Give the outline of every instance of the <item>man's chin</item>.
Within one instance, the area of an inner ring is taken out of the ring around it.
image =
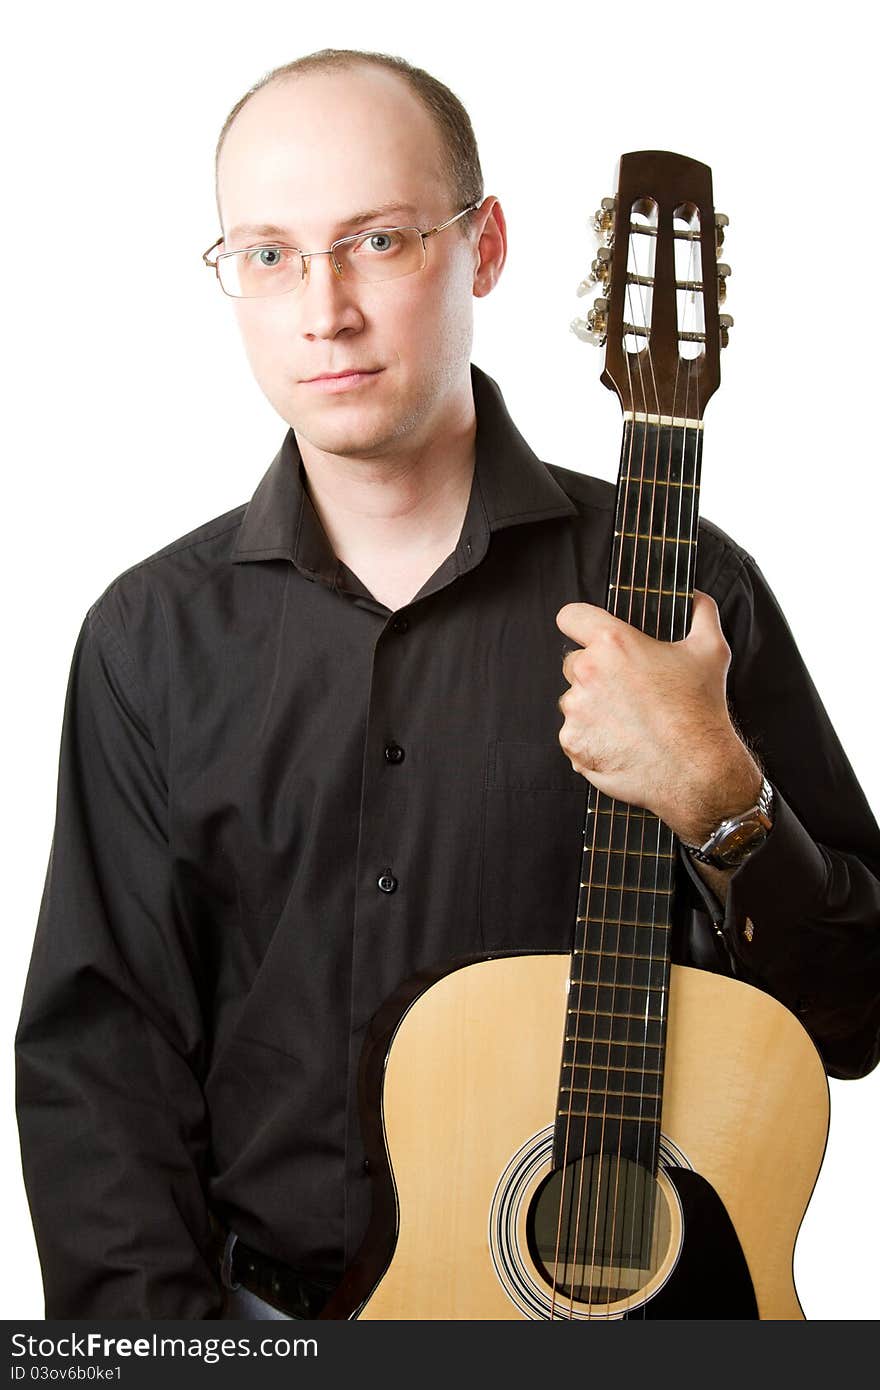
[[[297,411],[283,417],[290,419],[298,438],[305,441],[317,450],[337,456],[363,458],[378,457],[399,446],[402,438],[411,431],[413,421],[404,413],[387,409],[366,409],[362,406],[335,410],[333,402],[328,401],[329,409],[311,409],[307,412]]]
[[[336,422],[334,428],[326,421],[317,421],[312,418],[294,424],[293,428],[299,440],[304,441],[320,452],[338,457],[365,458],[382,455],[395,440],[396,432],[391,421],[351,422],[343,426],[342,422]]]

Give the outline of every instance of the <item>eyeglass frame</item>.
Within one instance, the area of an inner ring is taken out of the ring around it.
[[[423,258],[421,269],[425,267],[427,255],[425,245],[427,238],[443,230],[470,212],[478,209],[482,202],[477,202],[460,211],[444,222],[425,231],[415,227],[374,227],[336,239],[327,250],[303,252],[294,246],[277,242],[264,242],[248,247],[218,253],[214,261],[208,259],[212,251],[224,241],[225,237],[221,236],[201,256],[207,267],[214,268],[221,290],[231,298],[269,298],[292,292],[300,286],[296,285],[287,290],[274,292],[270,295],[230,295],[224,288],[219,272],[219,261],[225,257],[240,255],[244,252],[265,249],[284,249],[295,251],[301,257],[301,285],[306,276],[306,260],[315,255],[329,255],[335,272],[342,279],[342,268],[333,254],[338,246],[381,232],[412,230],[418,232],[422,240]],[[402,276],[390,278],[406,278]]]

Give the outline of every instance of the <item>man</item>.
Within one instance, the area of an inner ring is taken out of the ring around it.
[[[26,1180],[44,1272],[47,1317],[310,1316],[356,1252],[369,1218],[370,1188],[356,1106],[358,1057],[369,1019],[406,978],[445,959],[496,950],[569,949],[587,782],[655,811],[685,843],[704,847],[722,822],[756,805],[767,775],[773,826],[738,866],[711,866],[681,851],[675,958],[752,979],[799,1013],[833,1075],[862,1075],[878,1060],[880,834],[755,562],[713,526],[702,526],[692,633],[681,644],[656,643],[604,614],[613,488],[538,461],[509,419],[496,384],[470,363],[473,299],[490,293],[506,260],[506,226],[498,199],[484,196],[472,130],[455,97],[426,73],[382,56],[323,53],[270,77],[233,109],[217,151],[221,281],[233,302],[254,376],[290,431],[249,504],[214,519],[118,576],[90,608],[75,648],[64,718],[56,827],[18,1037],[20,1119]],[[378,262],[403,254],[401,274]]]

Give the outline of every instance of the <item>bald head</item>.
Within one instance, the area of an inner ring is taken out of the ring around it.
[[[312,206],[330,220],[389,201],[417,201],[420,206],[434,205],[444,218],[457,210],[449,183],[446,152],[436,121],[401,75],[378,66],[359,64],[341,70],[311,71],[271,81],[254,93],[237,113],[227,130],[216,161],[218,210],[225,237],[243,220],[284,226],[304,216]]]

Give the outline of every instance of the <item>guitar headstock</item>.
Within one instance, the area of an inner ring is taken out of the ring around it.
[[[595,230],[603,240],[581,292],[595,284],[603,290],[585,319],[571,324],[577,335],[606,345],[603,383],[617,392],[624,411],[699,420],[720,379],[720,352],[734,320],[718,311],[724,299],[729,267],[718,262],[728,218],[714,211],[710,168],[695,160],[665,151],[638,151],[620,157],[617,196],[603,199],[595,218]]]

